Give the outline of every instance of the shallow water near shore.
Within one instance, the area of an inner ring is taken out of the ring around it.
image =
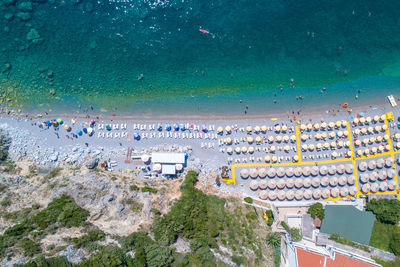
[[[10,1],[3,0],[0,9],[2,20],[0,20],[1,70],[0,77],[3,106],[11,106],[31,112],[53,111],[58,112],[84,112],[92,106],[96,112],[144,115],[238,115],[243,114],[247,104],[249,115],[301,109],[328,109],[348,101],[350,105],[369,105],[383,100],[389,94],[398,94],[400,86],[400,12],[397,1],[387,1],[380,3],[373,1],[304,1],[233,1],[219,0],[195,1],[89,1],[31,1],[26,0]],[[304,100],[296,100],[296,96],[302,96]],[[200,27],[209,33],[200,32]]]

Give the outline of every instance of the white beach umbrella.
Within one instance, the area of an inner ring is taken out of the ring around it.
[[[370,151],[367,147],[364,151],[365,156],[366,155],[369,155],[370,153]]]
[[[314,190],[313,190],[312,194],[314,199],[316,199],[316,200],[320,198],[322,193],[320,189],[316,189]]]
[[[307,126],[305,124],[301,124],[300,126],[300,130],[303,131],[307,129]]]
[[[253,179],[258,177],[258,170],[256,168],[252,168],[251,170],[250,168],[250,177],[253,178]]]
[[[389,190],[388,189],[388,183],[386,182],[381,182],[379,185],[379,190],[384,192],[385,191]]]
[[[240,147],[236,147],[235,150],[235,151],[238,155],[239,153],[240,155],[241,149]]]
[[[399,149],[400,149],[400,142],[397,142],[396,144],[396,148]]]
[[[269,150],[270,150],[271,154],[272,153],[276,151],[276,147],[273,145],[272,145]]]
[[[261,131],[259,130],[261,130],[259,126],[255,126],[254,128],[254,132],[256,132],[257,133]]]
[[[357,139],[355,142],[356,147],[357,146],[360,146],[361,144],[361,140]]]
[[[311,123],[308,123],[307,126],[307,130],[311,131],[313,127]]]
[[[383,180],[387,178],[387,174],[386,170],[380,170],[378,173],[378,178],[379,180]]]
[[[312,179],[311,178],[311,182],[312,186],[316,188],[319,187],[321,182],[319,178],[317,177]]]
[[[369,115],[367,118],[366,116],[366,121],[367,123],[371,123],[372,119]]]
[[[343,135],[343,131],[338,131],[337,135],[338,137],[342,137]]]
[[[394,136],[396,141],[399,141],[400,139],[400,133],[396,133]]]
[[[266,163],[267,162],[270,162],[271,161],[271,157],[268,155],[266,155],[264,159]]]
[[[313,176],[317,176],[319,173],[319,168],[316,166],[312,166],[311,169],[311,175]]]
[[[317,147],[318,150],[321,150],[323,146],[321,143],[317,143],[316,147]]]
[[[319,123],[315,123],[314,126],[314,127],[315,130],[319,130],[320,128],[320,127]]]
[[[328,125],[328,127],[332,129],[333,128],[335,127],[335,123],[333,122],[329,122]]]
[[[248,137],[247,138],[247,142],[250,144],[254,142],[254,138],[250,136]]]
[[[378,173],[374,171],[372,172],[370,172],[369,175],[369,180],[372,182],[376,181],[378,178]]]
[[[272,162],[274,163],[277,162],[277,158],[278,160],[277,156],[272,156],[271,161]]]
[[[260,189],[263,190],[267,189],[268,185],[268,181],[266,180],[261,180],[258,184]]]
[[[348,195],[349,193],[349,191],[347,187],[344,187],[340,189],[340,196],[344,197]]]
[[[365,171],[366,170],[368,166],[367,163],[363,161],[364,162],[359,163],[358,168],[360,171]]]
[[[225,129],[226,132],[229,133],[231,132],[231,127],[230,126],[226,126]]]
[[[366,122],[365,118],[363,117],[362,116],[359,120],[360,123],[363,124]]]
[[[335,124],[336,127],[339,128],[342,126],[342,122],[341,121],[337,121]]]
[[[339,164],[338,166],[337,164],[336,171],[338,174],[343,174],[345,172],[345,168],[344,164]]]
[[[265,168],[260,168],[258,174],[260,178],[265,178],[267,175],[267,169]]]
[[[302,175],[302,168],[298,167],[297,166],[294,170],[294,174],[297,178],[298,177]]]
[[[324,132],[321,134],[321,137],[322,139],[326,139],[328,135],[326,134],[328,133]]]
[[[345,165],[345,170],[347,174],[352,174],[354,171],[354,167],[353,165],[348,163],[348,164]]]
[[[369,142],[371,144],[373,144],[375,141],[376,140],[375,137],[371,136],[373,137],[370,137]]]
[[[325,198],[329,198],[330,196],[330,190],[328,189],[323,189],[322,192],[322,197]]]
[[[247,147],[245,146],[244,145],[241,149],[241,151],[243,154],[247,152]]]
[[[347,183],[350,185],[354,185],[356,180],[355,176],[353,175],[351,175],[347,177]]]
[[[379,158],[376,162],[377,169],[378,168],[383,168],[385,164],[385,160],[381,158]]]
[[[380,132],[382,128],[382,127],[378,125],[377,126],[376,125],[374,129],[376,132]]]
[[[332,197],[338,197],[339,195],[339,189],[338,188],[334,188],[330,190],[332,191],[330,192]]]
[[[286,169],[286,176],[288,177],[292,177],[294,175],[294,171],[292,167],[290,167]]]
[[[378,143],[382,142],[383,141],[383,137],[381,136],[377,136],[375,141]]]
[[[342,148],[344,146],[344,142],[343,141],[339,141],[337,144],[338,148]]]
[[[326,122],[322,122],[321,124],[321,128],[324,129],[327,127],[327,123]]]
[[[386,151],[389,151],[391,148],[392,147],[388,144],[384,147]]]
[[[286,190],[286,199],[289,200],[293,200],[294,196],[294,192],[292,190],[288,190],[287,192]]]
[[[303,191],[304,190],[296,190],[295,195],[296,200],[301,200],[302,199],[304,194]]]
[[[389,157],[385,159],[385,163],[386,167],[392,167],[394,163],[394,159],[391,157]]]
[[[289,188],[293,188],[294,186],[294,179],[286,179],[286,187]]]
[[[324,186],[328,186],[329,185],[329,181],[330,181],[328,177],[322,177],[321,180],[321,185]]]
[[[158,164],[154,164],[153,167],[153,171],[160,172],[162,168],[161,164],[157,163]]]
[[[276,172],[277,176],[279,177],[283,177],[285,174],[285,169],[283,167],[279,167]]]
[[[369,126],[367,129],[368,133],[372,134],[374,130],[373,127]]]
[[[285,187],[286,183],[285,179],[281,179],[277,180],[276,184],[277,188],[281,189]]]
[[[369,143],[369,138],[364,138],[363,140],[363,144],[366,145]]]
[[[365,193],[368,193],[371,189],[371,185],[369,184],[366,184],[362,185],[361,191]]]
[[[374,160],[370,160],[368,163],[368,169],[370,170],[374,170],[376,167],[376,161]]]
[[[372,147],[371,150],[373,154],[377,153],[377,148],[376,147]]]
[[[296,136],[295,135],[291,135],[290,140],[292,141],[290,142],[295,142],[296,140]]]
[[[311,172],[311,168],[309,166],[305,166],[307,167],[304,167],[302,171],[304,177],[305,176],[309,176]]]
[[[338,183],[340,186],[344,186],[347,182],[347,178],[344,176],[340,176],[338,179]]]
[[[361,132],[362,134],[366,134],[367,132],[367,128],[363,127],[362,129],[361,127]]]
[[[286,194],[285,191],[281,190],[279,190],[277,194],[278,195],[278,199],[282,201],[283,200],[286,198]]]
[[[329,136],[331,139],[335,137],[336,136],[335,132],[331,132],[330,131]],[[332,144],[332,143],[331,142],[331,144]],[[336,144],[335,143],[335,145],[336,145]]]
[[[351,143],[350,141],[346,141],[345,143],[345,147],[348,148],[350,147]]]
[[[371,186],[370,191],[375,193],[376,192],[379,190],[379,185],[376,183],[375,183],[371,184]]]
[[[183,167],[183,165],[181,164],[177,164],[175,165],[176,171],[180,172],[178,171],[182,171]]]
[[[388,182],[388,188],[391,192],[392,191],[396,190],[397,185],[395,181],[393,180],[392,180]]]
[[[258,189],[259,187],[259,185],[257,181],[256,180],[252,180],[250,183],[250,189],[254,191]]]
[[[287,125],[282,125],[281,130],[282,132],[286,132],[288,128]]]
[[[337,169],[335,165],[330,165],[328,169],[328,173],[331,175],[334,175],[336,173],[336,169]]]
[[[345,128],[347,127],[348,122],[346,120],[342,120],[342,127]]]
[[[363,183],[367,183],[369,179],[369,174],[368,173],[364,173],[360,175],[360,181]]]
[[[375,115],[373,119],[375,122],[378,122],[380,118],[378,115]]]
[[[260,199],[265,200],[268,198],[268,191],[264,190],[263,191],[259,191],[258,195]]]
[[[275,180],[272,180],[272,179],[268,181],[268,188],[271,189],[275,189],[276,188],[276,184]]]
[[[395,177],[395,170],[393,169],[388,169],[387,172],[387,178],[392,179]]]
[[[385,134],[383,137],[384,140],[387,141],[388,141],[390,137],[388,136],[390,135]]]
[[[233,151],[232,147],[228,147],[227,150],[227,151],[228,154],[232,154],[233,152]]]
[[[326,175],[328,173],[328,169],[326,165],[324,165],[320,167],[319,170],[320,174],[322,175]]]
[[[331,177],[329,180],[329,185],[333,187],[337,185],[338,184],[338,180],[337,177]]]
[[[358,187],[352,186],[349,188],[349,194],[353,196],[356,195],[357,191],[358,191],[357,188]]]
[[[313,195],[311,190],[310,189],[306,189],[303,194],[304,199],[308,199],[307,200],[311,198]]]
[[[354,130],[354,133],[355,135],[359,135],[361,131],[358,127],[357,129]]]
[[[362,157],[364,153],[364,151],[362,150],[358,150],[357,152],[357,156],[360,157]]]
[[[289,140],[289,136],[288,135],[284,135],[283,137],[283,141],[286,142],[290,141]]]
[[[276,137],[276,140],[279,144],[282,140],[282,136],[279,135]]]
[[[274,142],[274,138],[275,139],[273,136],[269,136],[268,139],[268,140],[270,143]]]
[[[271,200],[275,200],[277,198],[277,194],[276,191],[270,191],[268,194],[269,199]]]
[[[145,154],[141,156],[141,160],[145,163],[147,163],[150,159],[151,158],[147,155]]]
[[[304,134],[301,136],[301,140],[304,141],[306,141],[308,139],[308,135]]]
[[[249,134],[252,130],[252,126],[247,126],[246,129],[246,130]]]
[[[294,183],[296,188],[301,188],[303,185],[303,180],[301,178],[297,178],[295,181],[295,183]]]
[[[303,185],[305,188],[309,188],[311,185],[311,179],[309,178],[307,178],[303,180]]]
[[[316,133],[314,136],[314,137],[316,140],[320,140],[321,138],[321,134],[320,133]]]
[[[278,125],[277,126],[276,125],[274,129],[275,131],[275,132],[279,133],[281,131],[281,127],[282,126]]]
[[[309,144],[308,146],[308,150],[311,151],[313,151],[315,148],[314,144]]]
[[[268,169],[267,173],[268,177],[272,178],[276,176],[276,170],[273,168],[269,168],[271,169]]]
[[[302,151],[306,151],[308,146],[306,145],[308,144],[303,144],[301,147]]]

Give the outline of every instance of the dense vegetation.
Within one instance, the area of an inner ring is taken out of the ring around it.
[[[290,235],[291,240],[295,241],[299,241],[302,240],[302,235],[300,229],[296,228],[290,228],[283,220],[281,223],[282,226]]]
[[[342,237],[338,234],[330,234],[332,235],[328,238],[331,240],[335,241],[335,242],[350,246],[369,252],[370,252],[370,248],[367,246],[354,242],[348,238]]]
[[[307,212],[314,220],[317,216],[321,221],[323,219],[325,214],[324,211],[323,205],[319,202],[316,203],[310,206]]]
[[[367,203],[367,210],[368,210],[372,211],[375,215],[377,220],[378,220],[383,223],[393,224],[397,224],[399,222],[400,218],[400,201],[399,201],[395,199],[379,199],[381,200],[372,199],[371,201]]]
[[[10,140],[9,139],[1,129],[0,131],[0,163],[6,160],[8,156],[8,152]]]
[[[267,215],[268,220],[267,222],[268,226],[272,226],[272,225],[274,221],[274,216],[272,210],[266,210],[265,213],[266,217]]]

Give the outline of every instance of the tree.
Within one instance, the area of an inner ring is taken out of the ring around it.
[[[397,224],[400,219],[400,201],[399,201],[395,199],[383,199],[377,200],[373,199],[368,203],[367,204],[367,210],[372,211],[376,216],[377,220],[378,220],[383,223],[396,224]]]
[[[279,233],[275,232],[271,232],[267,234],[266,240],[268,244],[274,248],[276,248],[280,247],[281,239],[281,237]]]
[[[321,221],[324,217],[324,209],[322,204],[318,202],[310,206],[307,212],[309,214],[310,214],[313,219],[315,219],[317,216]]]
[[[400,228],[398,227],[396,227],[396,228],[392,235],[392,238],[389,245],[390,247],[390,248],[396,256],[400,256]]]
[[[300,231],[300,229],[296,228],[290,228],[289,232],[291,237],[291,240],[296,241],[300,241],[302,239],[302,235]]]

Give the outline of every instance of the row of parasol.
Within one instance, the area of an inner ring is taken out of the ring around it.
[[[303,152],[304,151],[308,151],[306,150],[312,151],[316,149],[320,150],[323,149],[327,149],[331,148],[333,149],[345,147],[348,148],[350,147],[350,143],[349,141],[345,142],[341,141],[337,142],[332,141],[331,143],[326,142],[322,144],[323,143],[317,143],[316,145],[312,144],[302,144],[301,148]]]
[[[329,132],[329,135],[328,132],[317,133],[313,136],[317,140],[324,140],[329,137],[329,139],[332,139],[337,137],[341,138],[345,138],[348,136],[348,132],[346,131],[340,131],[336,132],[333,131]],[[304,142],[311,138],[312,136],[313,135],[302,134],[301,136],[301,140]]]
[[[300,129],[301,131],[305,131],[307,130],[309,131],[314,130],[318,131],[319,130],[331,129],[343,127],[347,127],[348,124],[347,121],[343,120],[343,121],[329,122],[330,123],[322,122],[321,124],[317,123],[312,124],[310,123],[306,124],[302,124],[300,125]]]
[[[395,173],[394,169],[390,169],[386,170],[383,169],[383,170],[368,172],[370,173],[362,173],[360,176],[360,180],[362,183],[366,183],[369,181],[373,182],[379,180],[394,179],[395,175]]]
[[[368,123],[366,124],[368,124],[372,122],[373,121],[375,123],[380,122],[384,122],[386,118],[386,115],[384,114],[380,116],[376,115],[372,118],[368,116],[369,117],[359,117],[361,118],[355,117],[353,120],[353,125],[362,124]]]
[[[385,124],[381,126],[379,125],[374,126],[376,127],[369,126],[368,128],[366,127],[361,128],[357,128],[352,132],[356,135],[364,134],[362,135],[369,134],[377,133],[381,132],[385,132],[388,128],[389,127]]]
[[[254,128],[251,126],[247,126],[246,128],[246,132],[249,133],[253,133],[251,132],[258,133],[265,133],[267,132],[269,128],[265,125],[261,126],[255,126]],[[230,126],[226,126],[224,129],[222,126],[218,126],[220,127],[217,127],[217,133],[219,134],[223,134],[225,129],[225,133],[229,135],[232,131],[232,127]],[[281,132],[285,133],[289,129],[287,125],[275,125],[274,130],[274,131],[278,133]]]
[[[369,160],[368,162],[364,161],[360,162],[358,165],[358,169],[363,172],[364,171],[369,170],[373,170],[377,168],[381,169],[382,168],[386,166],[387,168],[393,167],[394,161],[395,160],[391,157],[388,157],[384,159],[382,158],[380,158],[376,160]]]
[[[371,192],[375,193],[379,191],[383,192],[386,191],[392,191],[396,190],[397,185],[395,181],[393,180],[389,181],[385,181],[378,183],[367,184],[363,184],[361,187],[361,191],[364,193],[367,193]]]
[[[296,136],[295,135],[291,135],[290,138],[288,135],[284,135],[284,136],[279,135],[275,137],[273,136],[266,137],[256,136],[254,139],[252,136],[244,137],[243,136],[242,141],[246,141],[250,144],[254,143],[255,142],[259,144],[265,142],[273,143],[275,141],[278,143],[285,142],[285,143],[289,142],[289,139],[293,144],[296,140]],[[231,145],[233,141],[232,138],[228,137],[224,139],[224,143],[228,145]]]
[[[338,185],[341,186],[345,186],[346,184],[350,185],[354,185],[356,181],[354,174],[349,176],[333,177],[312,178],[312,179],[308,178],[302,179],[303,178],[289,179],[291,178],[285,179],[281,179],[275,180],[273,179],[256,181],[258,180],[252,180],[250,183],[250,189],[254,191],[258,189],[264,190],[268,188],[268,189],[273,190],[277,188],[279,189],[296,187],[297,188],[308,188],[312,187],[317,188],[320,186],[325,187],[330,186],[334,187]]]
[[[354,186],[348,187],[350,188],[345,187],[341,188],[323,189],[311,189],[289,190],[285,191],[283,190],[275,191],[271,191],[263,190],[258,193],[258,197],[263,200],[269,199],[270,200],[275,200],[277,199],[282,201],[285,200],[294,200],[292,199],[300,200],[304,199],[308,200],[312,198],[315,199],[334,197],[340,196],[345,197],[349,195],[356,196],[358,189]]]
[[[275,176],[282,177],[286,176],[288,177],[297,176],[295,177],[306,176],[310,176],[325,175],[330,174],[330,175],[347,173],[348,174],[352,174],[354,170],[353,164],[339,164],[337,165],[329,165],[315,166],[295,167],[296,168],[289,167],[285,168],[281,167],[277,168],[262,168],[258,169],[256,168],[247,169],[243,168],[240,172],[240,176],[244,179],[250,177],[254,179],[258,177],[263,178],[267,176],[270,178],[274,178]]]

